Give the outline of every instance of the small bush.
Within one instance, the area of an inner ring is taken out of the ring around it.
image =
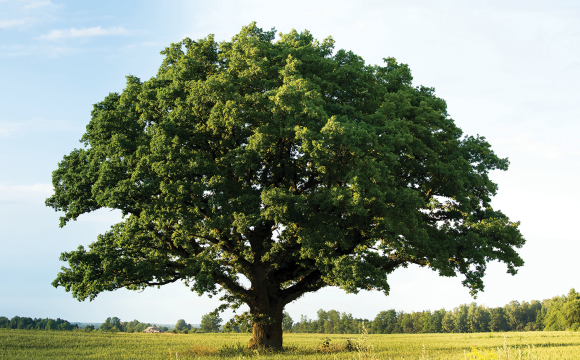
[[[326,353],[332,353],[348,351],[355,351],[356,346],[353,342],[354,339],[346,339],[346,343],[342,343],[332,344],[331,341],[333,340],[327,337],[322,339],[322,342],[315,348],[315,352]]]

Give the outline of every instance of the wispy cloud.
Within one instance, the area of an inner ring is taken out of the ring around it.
[[[72,130],[80,129],[80,125],[78,126],[66,121],[39,119],[35,119],[31,120],[18,122],[8,122],[0,121],[0,138],[10,136],[19,133],[33,132],[37,131],[48,132]]]
[[[18,123],[10,122],[0,122],[0,137],[9,136],[18,131],[19,124]]]
[[[41,183],[30,185],[19,185],[1,184],[0,182],[0,201],[7,202],[32,203],[43,203],[45,199],[54,193],[52,184]]]
[[[25,10],[29,10],[36,9],[44,7],[53,5],[50,0],[46,0],[42,1],[36,1],[32,2],[24,7]]]
[[[102,28],[100,25],[95,27],[78,29],[74,28],[57,30],[53,30],[47,34],[39,37],[40,39],[47,40],[55,40],[65,38],[78,38],[99,36],[122,35],[128,35],[130,31],[122,27],[116,27]]]
[[[23,19],[12,19],[8,20],[0,20],[0,29],[4,29],[13,27],[25,24],[27,22]]]
[[[141,42],[137,43],[129,44],[122,47],[125,49],[132,49],[142,47],[162,47],[166,46],[166,43],[160,42]]]
[[[139,43],[143,46],[165,46],[166,44],[162,42],[141,42],[143,43]]]

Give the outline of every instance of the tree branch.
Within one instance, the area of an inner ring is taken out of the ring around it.
[[[285,304],[295,300],[302,295],[307,292],[312,292],[318,290],[326,285],[321,278],[322,274],[320,270],[314,269],[307,275],[300,280],[295,284],[281,291],[280,300]]]

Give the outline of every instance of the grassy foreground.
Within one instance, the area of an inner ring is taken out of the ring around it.
[[[368,335],[364,337],[356,335],[287,334],[284,339],[286,350],[280,353],[248,352],[245,347],[249,338],[249,334],[195,334],[185,335],[163,334],[115,334],[14,330],[0,329],[0,359],[180,359],[261,359],[429,359],[580,359],[580,332],[514,332],[503,334],[480,333],[476,334],[448,334]],[[345,349],[349,338],[354,349]]]

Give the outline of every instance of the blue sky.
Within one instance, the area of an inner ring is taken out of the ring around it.
[[[577,257],[580,250],[577,213],[580,151],[580,87],[580,4],[576,1],[333,1],[116,1],[0,0],[0,180],[0,316],[62,317],[70,321],[99,322],[110,316],[159,323],[173,323],[182,317],[193,324],[218,305],[217,299],[197,296],[180,283],[139,293],[122,290],[100,295],[95,301],[79,303],[61,288],[55,289],[50,284],[63,264],[58,261],[59,253],[90,243],[121,218],[118,213],[104,210],[85,216],[61,229],[57,226],[59,214],[42,204],[52,191],[51,174],[63,156],[78,146],[93,105],[111,92],[122,92],[127,74],[147,79],[156,74],[163,48],[186,37],[198,39],[214,33],[218,40],[228,40],[244,26],[255,20],[261,28],[282,31],[309,29],[319,40],[331,35],[336,41],[336,47],[354,51],[372,65],[391,55],[412,68],[414,84],[435,87],[437,95],[447,100],[449,113],[467,134],[486,136],[498,155],[511,159],[510,171],[491,174],[500,187],[493,205],[521,224],[521,229],[528,242],[521,251],[526,264],[515,277],[507,275],[503,265],[491,264],[485,279],[486,289],[476,301],[487,306],[501,306],[510,301],[542,299],[565,293],[572,287],[580,288]],[[319,308],[340,310],[371,320],[379,311],[391,309],[410,311],[449,309],[472,300],[458,278],[441,278],[428,270],[411,267],[397,271],[391,277],[391,296],[372,291],[348,296],[338,289],[327,289],[303,297],[286,308],[296,321],[302,313],[313,318]]]

